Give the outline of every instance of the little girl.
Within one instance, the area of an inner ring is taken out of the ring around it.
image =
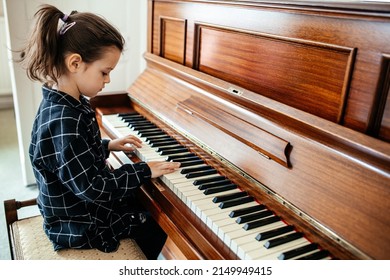
[[[177,170],[180,164],[169,162],[141,162],[134,164],[126,164],[115,170],[110,170],[105,163],[110,151],[130,151],[140,146],[140,140],[132,136],[111,140],[102,140],[96,118],[87,98],[92,98],[110,82],[110,73],[116,66],[124,47],[124,39],[116,29],[102,18],[90,13],[79,13],[74,11],[69,15],[63,13],[55,7],[46,4],[35,13],[36,23],[33,32],[26,46],[23,50],[21,62],[25,65],[28,77],[43,83],[43,98],[34,122],[29,153],[39,191],[38,204],[40,211],[44,218],[44,229],[56,251],[65,248],[96,248],[105,252],[111,252],[117,250],[121,238],[129,237],[135,239],[149,259],[157,259],[167,236],[148,214],[139,207],[134,195],[137,190],[145,181]]]

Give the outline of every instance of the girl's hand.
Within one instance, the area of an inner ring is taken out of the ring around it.
[[[128,135],[121,138],[111,140],[108,145],[109,152],[110,151],[118,151],[131,152],[135,150],[136,148],[140,148],[143,146],[141,145],[142,141],[140,139],[135,136],[131,135]]]
[[[162,175],[166,174],[171,173],[179,169],[180,165],[180,163],[178,162],[152,161],[151,162],[147,162],[147,163],[151,170],[151,177],[154,178],[160,177]]]

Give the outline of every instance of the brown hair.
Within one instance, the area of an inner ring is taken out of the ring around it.
[[[44,82],[57,82],[57,78],[66,73],[65,60],[65,56],[70,53],[78,53],[86,63],[91,63],[101,58],[104,52],[107,47],[115,46],[122,52],[125,43],[124,39],[118,30],[101,17],[91,13],[74,11],[68,16],[55,7],[50,5],[44,5],[35,13],[36,23],[30,38],[22,52],[20,61],[25,65],[28,77],[33,80]]]

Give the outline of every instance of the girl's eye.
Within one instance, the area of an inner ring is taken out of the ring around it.
[[[103,76],[105,76],[109,74],[105,72],[102,72]]]

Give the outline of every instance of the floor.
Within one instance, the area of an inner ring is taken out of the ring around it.
[[[21,165],[19,159],[19,150],[17,140],[16,124],[14,110],[12,109],[0,109],[0,127],[1,131],[0,144],[0,260],[10,260],[10,254],[6,230],[3,201],[9,199],[23,200],[32,198],[37,196],[37,190],[36,186],[25,186],[22,181]],[[32,212],[37,212],[36,209],[31,209],[21,213],[21,216],[28,215]]]

